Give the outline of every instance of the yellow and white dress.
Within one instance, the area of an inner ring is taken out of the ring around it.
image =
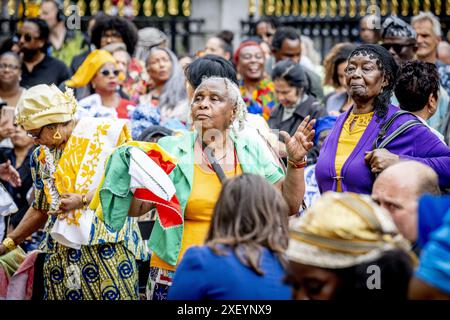
[[[45,299],[84,300],[97,299],[101,300],[138,299],[138,276],[136,259],[148,259],[147,254],[141,238],[136,219],[128,218],[125,226],[119,233],[107,227],[90,209],[73,211],[68,220],[58,220],[55,216],[50,216],[46,226],[47,235],[41,247],[47,254],[44,266],[45,292]],[[54,210],[57,205],[59,195],[63,193],[77,193],[84,194],[97,188],[101,180],[107,158],[116,147],[132,139],[125,120],[83,118],[77,125],[63,150],[38,147],[32,156],[32,172],[35,188],[35,200],[33,208],[44,211]],[[52,165],[54,170],[54,179],[52,182]]]

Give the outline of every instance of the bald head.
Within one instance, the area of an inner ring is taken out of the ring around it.
[[[438,177],[434,170],[424,164],[414,161],[404,161],[391,166],[384,170],[376,179],[372,191],[372,196],[373,200],[389,211],[400,232],[409,240],[414,243],[417,239],[417,214],[418,200],[420,196],[426,193],[435,194],[440,194],[439,190]]]
[[[391,166],[386,169],[378,176],[377,180],[386,180],[402,189],[409,188],[419,196],[425,193],[436,194],[440,194],[438,175],[431,167],[416,161],[403,161]]]

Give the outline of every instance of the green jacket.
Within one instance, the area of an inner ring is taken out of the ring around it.
[[[192,188],[194,169],[194,144],[197,136],[197,132],[189,132],[181,136],[171,136],[160,139],[158,143],[168,152],[177,159],[177,165],[171,173],[170,176],[176,188],[176,194],[180,203],[183,214]],[[264,176],[268,182],[274,184],[284,177],[282,169],[276,164],[268,150],[267,146],[259,144],[263,141],[247,134],[241,134],[237,137],[231,133],[231,137],[234,142],[237,155],[243,172]],[[183,225],[165,229],[161,225],[158,218],[152,231],[149,241],[149,248],[160,258],[167,263],[174,266],[177,264],[179,254],[181,249],[183,232]]]

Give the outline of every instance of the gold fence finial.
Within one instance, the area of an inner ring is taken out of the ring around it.
[[[184,0],[182,4],[182,11],[184,16],[186,16],[186,17],[191,15],[191,4],[190,0]]]
[[[168,3],[168,13],[173,16],[175,16],[179,14],[179,5],[178,0],[169,0]]]
[[[302,0],[301,11],[301,16],[305,17],[308,16],[308,1],[306,0]]]
[[[310,17],[316,17],[317,15],[317,4],[316,0],[310,0]]]
[[[95,15],[100,9],[100,4],[98,0],[92,0],[94,1],[90,1],[89,6],[90,10],[90,14],[93,15]]]
[[[367,2],[366,0],[362,0],[360,1],[360,5],[359,16],[361,16],[362,17],[366,15],[367,9]]]
[[[249,0],[249,8],[248,6],[249,14],[250,16],[254,16],[256,13],[256,0]]]
[[[381,0],[381,8],[380,12],[382,16],[386,16],[388,13],[388,4],[387,0]]]
[[[281,0],[276,0],[275,5],[275,14],[278,18],[279,17],[283,14],[283,1]]]
[[[144,15],[148,17],[153,15],[153,5],[151,0],[145,0],[143,4],[143,7]]]
[[[165,14],[165,10],[166,8],[164,0],[157,0],[155,5],[156,13],[158,17],[163,17]]]
[[[349,5],[349,16],[352,17],[352,18],[356,16],[356,10],[357,12],[356,8],[357,10],[356,0],[350,0]]]
[[[398,15],[398,11],[399,5],[398,0],[392,0],[391,5],[391,14],[396,15]]]
[[[283,15],[287,16],[291,15],[291,1],[289,0],[285,0],[284,2],[284,6]]]
[[[300,7],[299,0],[293,0],[292,9],[292,14],[295,16],[299,16],[300,12]]]
[[[346,14],[346,10],[347,4],[345,0],[340,0],[339,5],[340,9],[339,7],[339,16],[344,17]]]
[[[85,16],[86,10],[86,4],[84,0],[79,0],[77,3],[77,4],[79,11],[79,15],[81,16]]]
[[[319,9],[319,16],[322,18],[326,17],[327,13],[327,1],[325,0],[320,0]]]
[[[435,0],[434,3],[435,13],[437,16],[441,15],[442,7],[442,1],[440,0]]]
[[[407,0],[402,0],[402,4],[401,7],[402,7],[401,11],[401,15],[404,16],[408,16],[409,12],[409,1]]]

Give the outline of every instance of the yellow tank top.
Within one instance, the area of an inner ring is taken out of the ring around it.
[[[194,172],[192,189],[187,202],[184,214],[184,226],[181,251],[178,260],[179,263],[185,252],[189,247],[197,245],[203,245],[209,228],[212,217],[214,207],[221,191],[222,185],[215,172],[207,172],[201,168],[199,164],[194,164]],[[157,255],[153,254],[150,263],[151,267],[157,267],[173,271],[177,268],[170,265],[163,261]],[[242,174],[241,166],[238,164],[236,170],[229,171],[225,171],[226,177],[234,177],[232,176]]]
[[[350,113],[343,126],[341,132],[338,143],[335,160],[335,168],[337,177],[340,177],[342,168],[345,162],[353,151],[363,134],[371,120],[373,116],[374,112],[363,114],[356,114]],[[342,191],[341,186],[341,179],[337,179],[337,191],[340,192]],[[354,125],[352,130],[349,129],[353,121],[357,121]]]

